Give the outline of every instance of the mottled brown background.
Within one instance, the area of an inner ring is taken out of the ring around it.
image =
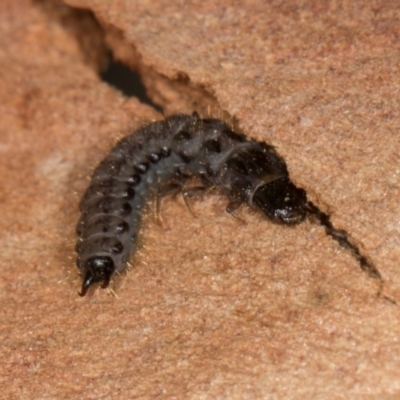
[[[310,198],[331,214],[336,226],[350,231],[363,250],[373,260],[386,281],[385,294],[400,302],[400,165],[400,7],[394,1],[190,1],[66,0],[69,6],[57,1],[2,0],[0,4],[0,244],[1,248],[0,397],[8,399],[155,399],[254,399],[267,398],[360,399],[394,399],[400,397],[400,307],[376,296],[377,284],[360,271],[357,261],[324,234],[324,230],[307,222],[292,228],[274,225],[246,207],[240,213],[245,225],[223,212],[227,200],[214,194],[192,205],[198,218],[191,216],[181,199],[163,201],[161,226],[149,215],[143,231],[143,246],[132,260],[134,267],[126,276],[116,278],[110,291],[93,290],[85,299],[77,296],[80,280],[74,264],[75,223],[78,217],[77,203],[95,165],[119,137],[161,116],[134,98],[128,98],[99,79],[98,72],[104,60],[104,48],[111,47],[118,58],[140,71],[150,96],[167,112],[197,110],[233,120],[246,134],[273,144],[286,159],[293,180],[308,191]],[[88,13],[69,8],[91,9],[101,25],[97,25]]]

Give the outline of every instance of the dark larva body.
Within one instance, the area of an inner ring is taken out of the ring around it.
[[[289,224],[299,223],[303,220],[307,212],[314,215],[332,237],[345,247],[358,250],[345,236],[344,231],[336,230],[330,222],[329,217],[307,200],[305,191],[294,186],[289,177],[286,164],[272,146],[252,140],[231,130],[227,124],[217,119],[201,119],[196,113],[191,116],[182,114],[172,116],[162,121],[149,124],[131,135],[119,141],[107,156],[94,171],[91,182],[80,203],[81,218],[77,227],[79,238],[76,248],[78,255],[77,264],[84,277],[81,295],[85,295],[89,286],[96,282],[101,282],[103,287],[107,286],[113,273],[124,271],[129,258],[136,245],[143,209],[153,195],[161,196],[173,190],[181,190],[187,179],[193,177],[200,178],[205,188],[216,187],[229,198],[228,212],[233,212],[240,204],[245,203],[261,210],[272,220]],[[374,273],[379,274],[371,264]]]

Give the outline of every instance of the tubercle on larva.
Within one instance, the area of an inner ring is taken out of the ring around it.
[[[218,119],[208,118],[202,119],[196,112],[191,115],[177,114],[160,121],[151,123],[119,141],[94,171],[90,184],[82,198],[80,208],[82,214],[77,226],[78,240],[76,250],[78,254],[77,265],[83,275],[83,281],[80,295],[84,296],[90,286],[99,281],[103,289],[108,286],[111,276],[116,272],[123,272],[137,242],[143,209],[152,196],[162,197],[172,192],[182,191],[187,180],[193,177],[200,179],[204,190],[214,187],[228,197],[227,211],[232,213],[241,205],[245,203],[260,210],[272,221],[287,224],[299,224],[308,215],[311,220],[325,227],[326,233],[351,252],[368,275],[383,282],[380,274],[376,268],[360,251],[346,232],[335,228],[327,215],[307,199],[305,190],[298,188],[291,182],[286,164],[272,146],[248,138],[244,135],[233,131],[226,123]]]

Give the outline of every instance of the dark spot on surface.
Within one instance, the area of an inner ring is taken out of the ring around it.
[[[245,164],[244,162],[239,159],[235,158],[231,158],[227,160],[226,164],[229,169],[234,169],[234,170],[243,174],[247,174],[248,173],[248,169]]]
[[[118,213],[119,215],[125,217],[129,215],[132,211],[132,207],[129,203],[125,203],[119,208]]]
[[[78,236],[78,237],[82,236],[83,232],[83,228],[84,226],[85,225],[81,224],[77,226],[76,229],[76,233]]]
[[[141,102],[149,105],[157,110],[162,113],[163,109],[159,105],[154,103],[147,94],[146,88],[142,81],[141,77],[139,73],[130,69],[127,65],[125,65],[120,62],[115,60],[112,53],[108,53],[108,63],[101,73],[100,77],[105,82],[123,92],[125,96],[139,98]]]
[[[178,82],[187,84],[191,81],[190,80],[189,76],[185,73],[181,71],[178,71],[176,75],[176,79]]]
[[[140,183],[141,182],[141,178],[140,175],[136,174],[133,175],[129,177],[128,176],[127,182],[132,185],[134,186]]]
[[[221,151],[221,146],[218,140],[212,139],[210,139],[203,144],[203,148],[210,152],[220,153]]]
[[[121,242],[120,243],[119,241],[114,244],[113,244],[111,249],[112,253],[116,254],[120,254],[123,250],[123,246]]]
[[[115,231],[117,234],[121,234],[128,231],[129,229],[129,224],[128,226],[127,222],[123,221],[115,227]]]
[[[321,288],[315,288],[317,289],[311,291],[308,296],[309,298],[310,303],[314,305],[315,306],[323,306],[330,302],[330,297],[329,292]]]
[[[161,155],[164,157],[169,157],[171,153],[171,149],[169,147],[165,146],[161,148]]]
[[[144,162],[137,164],[135,167],[136,171],[140,173],[141,174],[142,174],[146,173],[149,167],[149,164],[145,162]]]
[[[149,161],[153,163],[155,163],[159,161],[160,159],[161,158],[159,154],[155,153],[151,153],[148,157]]]
[[[124,199],[131,200],[134,198],[135,194],[135,189],[133,187],[129,186],[124,193],[123,196]]]
[[[192,136],[189,132],[185,131],[180,131],[174,136],[173,140],[176,141],[190,140],[192,137]]]
[[[190,163],[190,161],[191,161],[193,157],[188,156],[184,151],[182,151],[178,153],[182,160],[186,163]]]

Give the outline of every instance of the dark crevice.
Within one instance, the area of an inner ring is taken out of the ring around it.
[[[105,69],[100,74],[100,78],[105,82],[122,92],[125,96],[138,98],[141,102],[150,106],[162,113],[163,109],[152,101],[148,95],[139,73],[130,69],[129,67],[120,62],[115,60],[111,52],[110,53],[108,62]]]
[[[135,97],[162,114],[170,115],[178,112],[191,113],[195,110],[204,116],[216,116],[228,121],[236,127],[236,120],[221,108],[210,88],[200,86],[192,83],[189,76],[184,71],[176,71],[175,76],[166,76],[142,62],[141,56],[133,43],[126,41],[123,32],[113,25],[106,25],[96,18],[95,14],[90,10],[71,7],[67,5],[61,0],[31,0],[53,23],[61,25],[67,33],[75,39],[81,51],[82,61],[95,70],[100,79],[114,88],[120,90],[126,97]]]
[[[141,102],[150,106],[159,112],[164,112],[161,106],[152,101],[142,80],[140,73],[117,60],[113,53],[107,40],[107,33],[92,11],[90,10],[74,8],[63,3],[62,0],[32,0],[35,5],[52,21],[63,27],[65,31],[75,39],[80,48],[83,62],[95,70],[103,81],[122,92],[125,96],[138,98]]]
[[[349,251],[354,259],[358,261],[361,269],[363,271],[370,277],[379,281],[379,288],[377,293],[378,297],[381,297],[389,301],[393,304],[398,304],[395,300],[383,294],[384,281],[381,274],[377,268],[361,251],[359,247],[346,230],[335,228],[331,221],[331,216],[325,213],[317,206],[310,201],[308,201],[306,208],[311,221],[316,223],[325,228],[326,234],[339,243],[341,247]]]

